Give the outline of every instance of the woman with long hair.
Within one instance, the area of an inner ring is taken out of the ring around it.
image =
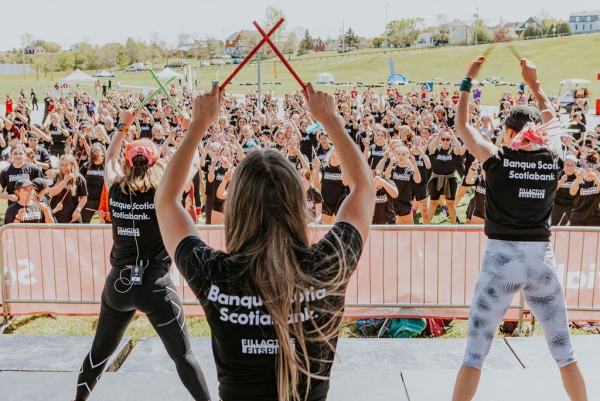
[[[102,191],[104,184],[104,161],[106,153],[104,146],[100,143],[94,143],[91,147],[90,151],[91,155],[91,159],[80,168],[80,173],[85,179],[87,184],[88,194],[87,202],[81,214],[83,224],[89,224],[96,211],[99,209]]]
[[[573,208],[575,196],[570,194],[570,190],[576,178],[576,173],[578,162],[577,158],[573,155],[566,155],[564,162],[564,168],[558,183],[558,187],[552,210],[551,221],[551,225],[554,226],[560,225],[564,220],[564,225],[569,222]]]
[[[313,181],[315,185],[320,191],[323,199],[321,219],[324,224],[333,224],[347,192],[347,181],[345,176],[342,171],[339,156],[336,150],[332,148],[327,155],[322,165],[317,157],[313,159]]]
[[[54,184],[50,190],[50,194],[52,195],[51,206],[54,210],[59,204],[63,207],[55,214],[58,223],[81,223],[81,213],[87,201],[88,192],[87,189],[87,184],[83,176],[79,172],[79,167],[74,156],[69,154],[61,156],[60,160],[58,173],[54,178]],[[65,176],[73,177],[66,183]]]
[[[334,99],[330,95],[315,91],[309,82],[304,93],[313,117],[324,125],[338,151],[340,164],[348,172],[347,179],[351,190],[341,206],[334,226],[317,245],[310,246],[305,192],[296,170],[279,151],[269,150],[252,151],[237,167],[229,189],[225,211],[225,235],[226,251],[215,251],[198,238],[198,231],[181,205],[179,195],[187,183],[179,171],[190,165],[198,144],[208,128],[218,118],[220,94],[216,84],[211,91],[195,100],[193,121],[180,149],[171,160],[157,194],[157,209],[160,227],[167,249],[176,258],[177,266],[204,307],[211,332],[220,382],[219,392],[221,400],[250,399],[266,401],[299,400],[325,400],[329,387],[329,377],[343,312],[345,290],[350,276],[354,270],[368,234],[374,205],[375,191],[372,176],[364,159],[336,116]]]
[[[78,379],[76,401],[86,400],[97,383],[110,356],[116,349],[126,329],[138,310],[146,314],[176,366],[180,379],[195,400],[211,400],[201,368],[193,355],[181,301],[176,291],[169,272],[171,260],[165,248],[158,227],[154,200],[156,190],[163,175],[166,163],[160,157],[160,150],[148,139],[135,140],[126,147],[124,163],[120,159],[119,154],[127,132],[134,119],[130,111],[121,112],[121,125],[108,149],[105,162],[104,180],[109,193],[110,216],[112,221],[113,245],[110,256],[112,268],[106,280],[101,301],[101,309],[95,337],[90,352],[84,359]],[[179,171],[188,184],[196,170],[189,166]],[[183,189],[178,194],[180,203]]]
[[[593,167],[588,167],[584,169],[577,169],[575,173],[575,178],[569,190],[570,195],[574,197],[573,206],[570,216],[570,226],[600,226],[600,181],[599,172]],[[584,162],[588,165],[598,165],[599,161],[598,153],[594,150],[590,150]]]

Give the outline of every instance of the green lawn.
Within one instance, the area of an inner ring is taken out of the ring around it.
[[[329,72],[338,80],[337,71],[339,65],[340,81],[349,82],[378,83],[386,80],[389,74],[388,57],[394,60],[396,73],[402,73],[411,81],[428,81],[439,77],[444,82],[458,83],[464,77],[467,57],[473,58],[485,52],[487,45],[392,52],[386,54],[363,50],[355,53],[374,53],[355,57],[351,51],[343,58],[321,60],[297,61],[309,58],[340,54],[336,52],[314,53],[292,57],[292,66],[305,81],[313,81],[318,73]],[[541,80],[548,94],[558,94],[560,81],[569,78],[584,78],[594,82],[600,70],[600,59],[595,55],[600,47],[600,33],[576,36],[513,42],[515,48],[521,56],[533,60],[539,67]],[[519,83],[521,79],[518,62],[504,44],[499,44],[489,56],[488,61],[482,70],[481,78],[498,76],[509,82]],[[28,89],[33,86],[41,93],[44,88],[51,86],[67,73],[55,73],[53,78],[41,74],[38,82],[35,75],[0,77],[0,87],[5,92],[16,95],[21,87]],[[263,84],[262,90],[275,89],[280,95],[300,88],[281,63],[276,63],[277,79],[274,78],[273,59],[265,59],[262,65],[262,82],[281,82],[281,85]],[[222,82],[234,69],[236,65],[229,65],[214,69],[197,69],[198,82],[207,89],[211,81],[217,78]],[[257,81],[257,66],[248,65],[235,79],[229,90],[235,93],[244,93],[251,87],[238,85]],[[149,72],[126,73],[119,72],[113,82],[117,80],[123,85],[137,86],[154,85]],[[483,90],[483,104],[496,104],[503,90],[507,89],[516,91],[515,87],[504,87],[486,86]],[[165,62],[155,60],[155,70],[160,71]],[[323,85],[322,89],[331,92],[336,87]],[[199,60],[189,60],[192,66],[199,66]],[[595,95],[596,84],[592,83],[590,90]],[[411,84],[402,91],[412,89]],[[96,71],[87,71],[91,74]]]

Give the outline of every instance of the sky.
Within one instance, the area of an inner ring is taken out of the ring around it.
[[[438,14],[447,14],[450,19],[472,20],[479,4],[479,16],[489,25],[496,25],[500,22],[524,21],[531,16],[548,16],[567,20],[570,13],[576,11],[600,9],[600,2],[596,0],[580,0],[576,2],[549,0],[544,2],[516,0],[489,1],[465,0],[435,0],[404,2],[385,0],[303,0],[299,1],[281,0],[179,0],[175,1],[155,0],[138,1],[124,0],[105,0],[94,2],[66,0],[28,0],[24,2],[6,0],[2,7],[0,50],[5,51],[21,47],[21,33],[30,33],[39,39],[55,42],[67,47],[86,39],[92,44],[101,45],[113,41],[124,43],[128,37],[149,41],[152,31],[172,46],[177,46],[179,32],[193,34],[199,39],[203,39],[208,35],[221,39],[241,29],[253,29],[252,20],[263,22],[267,5],[282,9],[287,18],[287,29],[308,30],[314,38],[338,37],[343,26],[346,31],[350,26],[359,36],[372,37],[382,34],[386,21],[386,3],[388,21],[395,19],[421,17],[425,19],[427,25],[434,25]]]

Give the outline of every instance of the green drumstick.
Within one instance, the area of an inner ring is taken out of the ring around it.
[[[157,90],[156,90],[148,96],[138,105],[134,108],[133,112],[135,112],[139,110],[144,106],[155,96],[163,89],[158,88]],[[175,79],[175,77],[170,78],[165,84],[166,85],[167,85]]]
[[[172,98],[167,90],[164,86],[160,81],[160,80],[156,75],[152,69],[151,68],[147,70],[151,73],[151,74],[159,86],[163,91],[165,95],[170,102],[173,106],[178,114],[182,117],[185,117],[184,113],[181,111],[177,104]]]

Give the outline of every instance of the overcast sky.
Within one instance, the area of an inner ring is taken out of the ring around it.
[[[103,0],[94,2],[66,0],[3,0],[1,21],[0,50],[8,50],[20,47],[20,35],[27,31],[40,39],[56,42],[67,47],[86,38],[93,44],[102,44],[114,41],[124,43],[129,36],[147,41],[153,31],[170,44],[177,44],[179,32],[194,33],[200,38],[210,35],[219,39],[241,29],[253,29],[252,20],[262,21],[268,4],[282,9],[287,17],[288,29],[299,27],[308,29],[313,37],[334,37],[339,35],[343,21],[346,31],[350,26],[360,36],[373,37],[382,33],[386,19],[386,0],[303,0],[297,1],[239,0],[233,1],[219,0],[179,0],[175,1],[155,0],[138,1],[124,0]],[[493,26],[500,22],[523,21],[532,16],[540,16],[544,13],[555,18],[568,19],[570,12],[596,9],[600,8],[599,0],[580,0],[576,2],[551,0],[545,2],[517,0],[488,1],[464,0],[436,0],[404,2],[387,0],[387,20],[421,16],[429,24],[435,24],[437,14],[446,13],[450,19],[472,19],[478,4],[480,17]]]

